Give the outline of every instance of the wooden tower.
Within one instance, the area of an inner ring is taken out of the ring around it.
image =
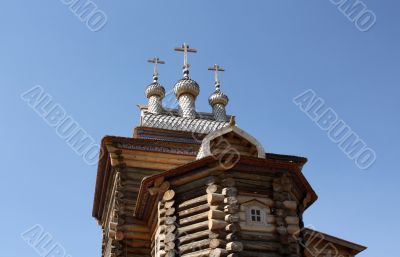
[[[179,107],[175,109],[166,109],[162,104],[166,89],[158,82],[157,64],[164,63],[157,58],[150,60],[155,66],[152,83],[146,88],[146,96],[149,100],[148,104],[140,106],[140,125],[136,127],[132,138],[105,136],[101,143],[101,157],[99,161],[93,210],[93,215],[101,226],[103,233],[102,257],[170,257],[174,256],[191,257],[221,256],[266,257],[337,256],[350,257],[362,252],[365,247],[303,227],[303,212],[318,198],[301,171],[307,160],[303,157],[266,153],[261,145],[255,138],[236,126],[234,118],[226,114],[225,108],[229,98],[221,92],[217,73],[224,70],[217,65],[210,69],[216,72],[215,81],[216,89],[209,99],[213,113],[200,113],[195,110],[195,101],[200,89],[197,82],[189,78],[189,66],[187,62],[187,53],[196,51],[185,44],[177,50],[185,52],[183,76],[175,85],[174,91]]]

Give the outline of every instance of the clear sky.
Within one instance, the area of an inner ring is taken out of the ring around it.
[[[400,35],[400,4],[398,0],[364,0],[365,5],[376,14],[376,23],[368,32],[361,32],[329,0],[295,1],[113,1],[95,0],[96,6],[108,16],[107,25],[96,33],[92,31],[60,0],[26,1],[2,1],[0,8],[0,82],[3,97],[0,103],[2,145],[1,149],[2,167],[0,175],[1,225],[1,257],[38,257],[37,253],[19,235],[34,225],[39,224],[74,257],[100,256],[102,230],[91,216],[96,172],[96,166],[87,165],[28,104],[19,98],[22,93],[39,84],[97,143],[105,134],[130,137],[140,118],[136,104],[146,103],[144,88],[151,80],[152,66],[145,61],[156,54],[168,63],[160,68],[160,80],[169,92],[181,75],[182,55],[171,51],[185,41],[200,51],[190,56],[191,76],[201,85],[201,93],[197,101],[197,109],[210,112],[207,100],[213,89],[213,76],[206,68],[216,62],[227,69],[221,76],[222,89],[230,98],[228,112],[237,116],[238,125],[261,141],[267,152],[305,156],[309,161],[302,170],[320,198],[305,212],[305,223],[319,230],[369,247],[360,257],[398,257],[400,176],[396,162],[399,157]],[[291,99],[310,88],[376,153],[376,163],[368,170],[361,170],[329,138]]]

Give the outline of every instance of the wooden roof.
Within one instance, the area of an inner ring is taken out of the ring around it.
[[[304,227],[303,232],[306,242],[306,246],[307,245],[311,242],[307,242],[309,240],[314,240],[315,238],[319,239],[318,242],[315,247],[322,247],[328,245],[326,244],[321,244],[320,240],[324,240],[328,242],[333,244],[335,246],[340,246],[341,248],[345,248],[350,254],[355,255],[367,249],[367,247],[348,241],[331,235],[314,230],[310,228],[305,228]]]
[[[164,171],[176,167],[194,160],[200,145],[195,143],[175,142],[154,139],[130,138],[111,136],[105,136],[102,140],[98,165],[92,215],[99,221],[101,217],[104,205],[108,183],[112,172],[112,167],[118,165],[118,158],[123,157],[125,165],[156,171]]]
[[[265,159],[246,156],[241,156],[237,164],[235,165],[244,164],[251,165],[255,167],[262,167],[271,168],[286,169],[292,172],[298,183],[300,183],[306,192],[307,198],[306,196],[304,209],[306,209],[318,199],[317,195],[302,173],[301,169],[306,159],[299,157],[295,157],[295,159],[291,159],[290,156],[280,155],[272,155],[276,158],[265,158]],[[139,192],[135,211],[135,215],[140,216],[146,205],[146,200],[149,199],[149,194],[148,190],[153,184],[156,179],[162,177],[169,179],[179,176],[191,171],[205,167],[206,168],[212,169],[211,167],[218,169],[221,160],[217,160],[212,156],[210,156],[178,167],[143,179]],[[195,175],[193,178],[196,179]]]

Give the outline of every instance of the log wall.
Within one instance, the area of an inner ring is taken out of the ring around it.
[[[294,197],[299,194],[293,186],[291,178],[286,171],[248,173],[249,167],[241,167],[223,172],[208,172],[196,173],[193,180],[186,174],[168,181],[171,186],[158,201],[159,207],[160,222],[152,229],[153,233],[152,256],[157,256],[157,250],[161,256],[178,256],[187,257],[220,256],[235,257],[239,256],[254,257],[265,257],[302,256],[297,236],[300,228],[300,219],[298,215],[298,200]],[[246,203],[255,201],[266,207],[266,225],[260,226],[251,226],[247,224]],[[156,245],[157,236],[161,241]]]

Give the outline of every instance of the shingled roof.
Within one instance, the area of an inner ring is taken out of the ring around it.
[[[146,106],[139,106],[141,110],[141,122],[140,126],[143,127],[157,128],[159,129],[179,131],[190,132],[204,134],[208,134],[212,132],[221,128],[229,126],[229,122],[216,121],[211,113],[198,113],[198,117],[194,119],[186,118],[180,116],[177,109],[168,109],[162,114],[155,114],[148,112]]]

